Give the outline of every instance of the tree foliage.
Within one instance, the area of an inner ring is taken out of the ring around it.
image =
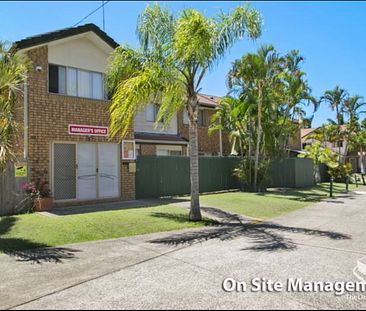
[[[212,18],[202,15],[199,11],[192,9],[184,9],[175,16],[167,9],[155,4],[147,7],[139,16],[136,30],[140,45],[137,49],[126,45],[117,48],[111,58],[107,78],[107,83],[112,94],[111,117],[111,135],[123,137],[129,130],[136,112],[143,109],[148,104],[155,103],[160,105],[156,123],[163,121],[165,126],[169,124],[173,116],[184,107],[188,112],[190,139],[189,143],[191,184],[191,203],[190,220],[201,220],[199,203],[198,148],[197,137],[198,93],[201,88],[202,80],[207,72],[213,69],[235,42],[246,36],[254,40],[261,35],[262,19],[258,11],[249,9],[249,6],[239,6],[230,13],[221,13]]]
[[[339,163],[344,165],[348,151],[353,149],[358,145],[357,140],[362,143],[362,133],[360,137],[358,134],[362,129],[360,122],[360,116],[366,112],[364,108],[366,104],[361,96],[358,95],[350,96],[347,91],[339,86],[337,86],[332,90],[325,91],[324,95],[321,98],[321,102],[325,102],[329,104],[330,108],[336,112],[336,116],[335,120],[329,118],[327,123],[324,124],[313,133],[310,137],[319,140],[324,144],[329,143],[333,144],[338,151],[338,159]]]
[[[107,84],[113,95],[111,110],[111,127],[113,137],[119,133],[123,136],[127,133],[136,112],[152,102],[160,103],[160,108],[157,122],[164,120],[166,126],[177,111],[185,107],[191,112],[190,118],[195,119],[197,111],[193,108],[197,101],[192,101],[199,91],[203,77],[224,55],[227,50],[239,39],[246,35],[250,38],[257,38],[261,33],[261,26],[262,22],[260,14],[254,10],[250,10],[248,6],[240,6],[230,13],[222,13],[213,18],[204,17],[199,11],[191,9],[182,10],[178,16],[173,16],[168,9],[155,5],[147,7],[139,16],[136,32],[140,43],[140,48],[134,48],[127,45],[119,47],[115,50],[111,58],[107,78]]]
[[[17,127],[17,123],[15,119],[15,107],[17,95],[22,91],[21,89],[22,85],[26,78],[26,76],[28,61],[23,57],[18,55],[13,52],[10,52],[9,47],[6,43],[0,41],[0,170],[4,167],[5,163],[14,158],[14,149],[13,151],[15,134]]]
[[[271,160],[285,156],[289,141],[304,123],[306,118],[304,107],[313,104],[315,112],[319,104],[311,95],[311,91],[306,80],[305,73],[300,69],[304,60],[298,51],[294,50],[284,55],[280,55],[272,45],[262,45],[256,53],[249,53],[234,62],[228,76],[229,94],[223,98],[218,111],[212,121],[222,120],[220,124],[214,123],[211,129],[213,131],[218,129],[225,130],[230,133],[232,145],[232,153],[244,156],[248,159],[254,157],[254,161],[246,160],[245,165],[241,165],[241,169],[247,169],[248,173],[243,172],[240,174],[255,185],[260,185],[263,168],[268,166]]]

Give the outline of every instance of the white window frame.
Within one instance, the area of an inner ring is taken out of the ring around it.
[[[122,140],[122,149],[121,147],[122,153],[122,160],[136,160],[136,144],[134,140]],[[128,157],[125,157],[124,154],[125,144],[128,143],[132,143],[133,145],[133,156],[132,158]]]
[[[181,145],[156,145],[156,155],[158,155],[159,151],[163,151],[161,150],[167,151],[169,157],[170,155],[171,157],[170,152],[173,151],[178,151],[182,153],[178,156],[183,156],[184,155],[183,150],[183,146]],[[163,156],[162,154],[161,156]],[[175,155],[177,156],[179,155]]]

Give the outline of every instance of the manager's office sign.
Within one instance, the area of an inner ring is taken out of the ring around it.
[[[94,126],[85,125],[69,124],[68,127],[68,133],[71,135],[78,135],[97,136],[108,136],[108,127]]]

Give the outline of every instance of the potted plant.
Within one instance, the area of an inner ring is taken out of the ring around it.
[[[51,192],[48,186],[48,183],[43,180],[39,179],[35,182],[26,183],[23,185],[23,189],[28,196],[30,197],[32,204],[32,210],[37,211],[45,211],[50,210],[53,206],[53,199],[51,196]]]

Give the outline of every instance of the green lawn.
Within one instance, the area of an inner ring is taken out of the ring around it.
[[[203,195],[200,199],[202,205],[206,205],[219,208],[234,213],[262,219],[268,219],[308,206],[313,202],[316,202],[327,197],[329,192],[329,183],[322,183],[313,188],[301,189],[286,189],[282,190],[278,189],[271,189],[267,192],[262,194],[255,193],[237,192]],[[345,184],[334,183],[334,195],[338,196],[345,192]],[[355,189],[355,185],[350,184],[348,189],[352,190]]]
[[[114,211],[110,211],[76,215],[57,217],[47,217],[36,214],[29,214],[6,217],[0,217],[0,253],[8,251],[29,249],[41,247],[54,246],[87,241],[117,238],[143,234],[189,228],[200,227],[214,223],[206,220],[202,223],[196,223],[188,222],[188,210],[167,205],[144,208],[137,208]]]
[[[116,211],[109,211],[57,217],[48,217],[35,214],[29,214],[6,217],[0,217],[0,253],[10,251],[62,245],[80,242],[108,239],[158,232],[168,231],[189,228],[201,227],[215,223],[206,219],[201,223],[188,222],[188,210],[168,205],[162,205],[153,207],[135,208]],[[272,218],[307,206],[326,197],[328,193],[329,184],[321,184],[316,187],[309,189],[293,189],[279,190],[271,189],[266,193],[262,194],[237,192],[203,195],[201,197],[201,204],[219,208],[231,212],[262,219]],[[345,184],[335,184],[335,195],[344,194]],[[350,190],[354,189],[355,185],[350,185]],[[183,197],[184,200],[190,197]]]

